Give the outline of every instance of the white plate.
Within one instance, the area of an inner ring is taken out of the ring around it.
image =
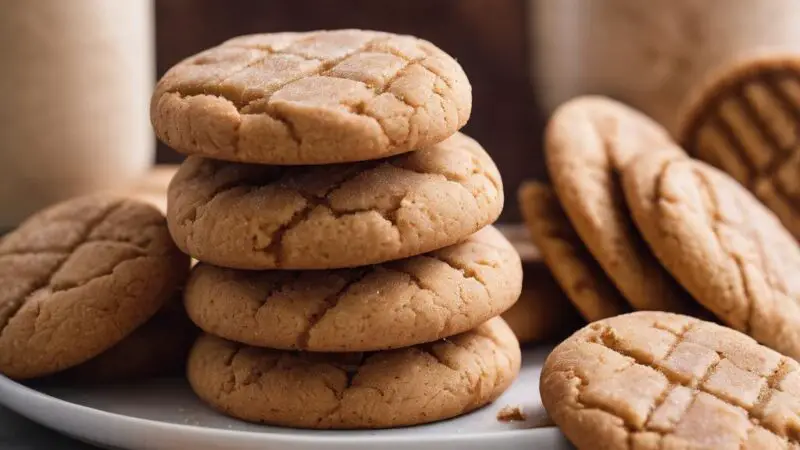
[[[0,403],[34,421],[86,442],[105,447],[129,449],[219,449],[224,448],[286,450],[353,450],[378,448],[382,450],[409,449],[417,450],[438,449],[539,449],[566,450],[572,448],[555,427],[540,427],[548,421],[539,397],[538,386],[540,368],[549,348],[538,348],[524,351],[523,366],[519,380],[494,404],[462,417],[429,425],[387,430],[365,431],[322,431],[290,429],[246,423],[219,414],[202,404],[193,394],[183,379],[154,380],[145,383],[87,388],[55,386],[26,386],[0,376]],[[523,422],[502,423],[496,420],[497,411],[505,405],[521,405],[528,418]]]

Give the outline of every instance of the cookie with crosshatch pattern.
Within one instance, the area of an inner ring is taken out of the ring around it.
[[[336,30],[301,33],[258,34],[238,37],[186,59],[170,69],[158,83],[151,101],[151,121],[158,137],[178,152],[241,162],[286,165],[323,164],[376,159],[430,146],[449,137],[467,123],[471,110],[471,86],[460,65],[451,57],[429,42],[410,36],[363,30]]]
[[[687,152],[727,172],[748,188],[778,216],[795,238],[800,238],[800,55],[759,55],[736,62],[720,70],[696,90],[682,110],[678,138]]]
[[[590,324],[557,346],[545,362],[540,381],[541,398],[546,409],[553,420],[578,449],[631,449],[644,450],[667,449],[777,449],[798,448],[797,415],[800,405],[800,366],[796,361],[758,344],[748,336],[728,328],[682,315],[647,311],[619,316]]]

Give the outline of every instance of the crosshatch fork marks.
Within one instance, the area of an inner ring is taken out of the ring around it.
[[[693,393],[693,398],[682,414],[685,415],[700,393],[711,396],[724,403],[740,409],[745,413],[752,426],[761,426],[773,433],[786,443],[800,446],[797,436],[784,434],[783,430],[777,429],[765,417],[764,407],[775,392],[782,392],[780,386],[783,380],[796,370],[796,365],[786,357],[782,357],[767,376],[759,376],[766,382],[752,408],[742,408],[707,388],[703,383],[719,372],[723,360],[730,362],[719,350],[708,349],[718,353],[720,359],[707,367],[697,384],[681,381],[660,366],[659,362],[668,358],[681,343],[688,342],[698,345],[695,341],[687,340],[686,336],[691,332],[698,331],[712,332],[713,330],[703,330],[707,325],[697,321],[678,333],[659,327],[676,337],[663,359],[649,361],[635,352],[625,349],[617,343],[615,328],[607,324],[597,324],[593,327],[594,333],[582,342],[597,344],[631,361],[631,365],[641,365],[657,371],[665,377],[668,384],[664,392],[657,396],[655,404],[650,407],[647,418],[643,427],[638,427],[628,422],[611,409],[601,404],[597,405],[580,400],[581,407],[587,409],[597,409],[622,420],[624,429],[631,434],[642,432],[653,433],[664,437],[674,432],[651,429],[648,422],[653,413],[660,406],[667,394],[677,387],[689,388]],[[566,371],[570,378],[581,380],[578,388],[581,392],[588,382],[580,377],[571,369]],[[683,416],[673,423],[678,424],[683,420]],[[763,347],[754,344],[756,350]],[[629,435],[629,443],[634,438]],[[750,429],[744,434],[749,435]]]
[[[95,230],[102,226],[106,219],[122,206],[123,202],[117,202],[110,205],[95,219],[86,225],[85,229],[81,236],[73,247],[63,250],[61,260],[50,270],[43,283],[37,283],[32,286],[17,298],[11,301],[11,306],[2,317],[4,319],[0,324],[0,339],[10,322],[22,308],[35,292],[47,287],[51,285],[54,277],[68,261],[71,254],[82,245],[86,243]]]
[[[777,196],[800,212],[800,198],[796,198],[777,178],[777,173],[800,152],[800,105],[796,104],[784,87],[783,82],[800,83],[800,72],[784,68],[769,68],[740,78],[718,89],[711,95],[684,134],[684,145],[690,153],[698,155],[699,136],[701,128],[708,127],[716,130],[724,137],[729,148],[725,151],[720,149],[710,149],[717,153],[733,154],[747,166],[751,173],[747,180],[742,180],[752,190],[758,182],[767,182],[772,185]],[[797,125],[793,132],[794,138],[788,147],[780,145],[780,141],[775,131],[769,125],[768,119],[759,113],[756,105],[744,93],[748,86],[763,86],[763,91],[780,109],[779,113],[787,116]],[[759,170],[756,163],[745,149],[746,143],[739,138],[731,124],[721,115],[721,107],[724,102],[733,102],[744,114],[748,123],[766,146],[762,149],[750,149],[751,153],[756,151],[769,153],[769,161]]]

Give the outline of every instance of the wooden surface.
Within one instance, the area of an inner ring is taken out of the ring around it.
[[[506,206],[501,221],[519,221],[520,217],[516,203],[516,190],[521,180],[528,177],[544,178],[544,170],[540,147],[544,117],[538,112],[530,81],[525,0],[408,0],[397,2],[381,0],[156,0],[157,67],[159,76],[179,60],[236,35],[261,32],[342,28],[355,27],[413,34],[432,41],[459,60],[471,80],[474,100],[472,116],[464,131],[482,143],[497,162],[503,177],[506,193]],[[182,157],[161,145],[158,154],[158,162],[178,162]]]

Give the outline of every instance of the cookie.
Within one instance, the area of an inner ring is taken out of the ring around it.
[[[573,227],[595,259],[631,305],[636,309],[675,311],[686,311],[691,303],[687,295],[661,266],[642,240],[630,218],[618,180],[619,172],[635,155],[645,152],[661,151],[677,154],[683,153],[671,140],[663,128],[642,114],[620,103],[601,97],[583,97],[567,102],[557,110],[547,125],[545,149],[547,167],[557,196]]]
[[[89,196],[70,200],[47,209],[33,216],[0,241],[0,373],[16,379],[44,376],[82,363],[112,347],[155,314],[167,301],[185,279],[189,264],[188,257],[179,252],[170,238],[163,215],[147,204],[110,196]]]
[[[88,361],[54,375],[53,380],[82,384],[98,384],[137,381],[148,378],[163,376],[180,376],[184,373],[186,357],[197,335],[197,330],[185,314],[180,295],[168,303],[149,320],[113,347]]]
[[[623,180],[626,196],[637,225],[659,259],[699,302],[728,325],[751,336],[761,343],[795,359],[800,356],[800,246],[774,215],[747,190],[728,175],[700,161],[682,158],[672,159],[664,154],[649,154],[638,158],[624,171]]]
[[[202,336],[191,351],[188,363],[188,379],[195,393],[204,401],[224,413],[245,420],[289,427],[330,429],[375,428],[398,427],[432,422],[461,415],[492,402],[509,387],[518,374],[521,362],[519,344],[511,331],[501,318],[495,318],[471,331],[430,344],[374,353],[299,353],[244,346],[209,335]]]
[[[800,364],[759,344],[745,335],[728,328],[682,315],[646,311],[610,318],[587,326],[558,346],[547,358],[540,379],[541,400],[554,421],[578,449],[767,449],[797,448],[796,422],[800,395]]]
[[[180,248],[198,260],[226,267],[246,269],[327,269],[368,265],[417,255],[457,243],[497,219],[503,207],[502,183],[497,168],[477,142],[460,133],[443,142],[423,150],[376,161],[340,165],[289,167],[250,165],[190,157],[184,162],[169,187],[167,220],[173,237]]]
[[[460,243],[431,253],[373,266],[325,271],[242,271],[201,264],[194,268],[185,292],[186,309],[193,321],[207,332],[227,339],[252,345],[279,349],[333,352],[371,351],[402,347],[433,341],[469,330],[507,310],[519,298],[523,275],[519,257],[509,242],[495,229],[487,227]]]
[[[517,302],[502,315],[504,319],[515,334],[521,343],[538,342],[557,337],[567,335],[576,329],[582,321],[572,304],[553,278],[546,265],[541,262],[523,263],[524,280],[521,293]]]
[[[800,240],[800,136],[797,123],[800,112],[800,58],[796,55],[772,55],[749,58],[726,67],[697,89],[682,110],[683,119],[678,132],[680,142],[690,154],[724,170],[756,194],[758,198],[774,211],[794,236]]]
[[[540,251],[545,262],[552,272],[555,279],[583,317],[590,322],[628,312],[630,307],[599,265],[593,258],[575,232],[551,189],[542,183],[529,181],[522,184],[519,191],[519,201],[520,209],[533,241]]]
[[[158,137],[166,144],[179,152],[232,161],[284,165],[306,165],[361,161],[386,157],[433,145],[447,138],[466,124],[471,112],[471,86],[460,65],[451,57],[431,43],[414,37],[362,30],[338,30],[301,33],[260,34],[238,37],[186,59],[170,69],[158,83],[151,101],[151,121]]]

